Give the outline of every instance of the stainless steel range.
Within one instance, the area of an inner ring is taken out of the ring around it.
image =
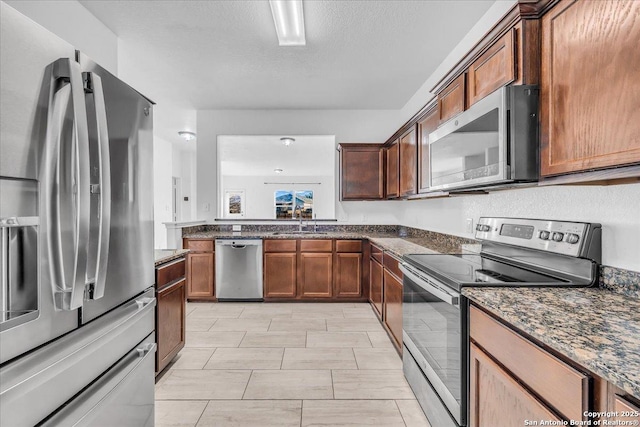
[[[403,288],[403,365],[405,375],[432,425],[442,427],[466,426],[468,421],[469,343],[468,300],[460,294],[463,287],[473,286],[498,287],[504,286],[517,287],[588,287],[596,284],[601,256],[601,224],[510,218],[480,218],[476,228],[476,238],[482,242],[481,254],[464,254],[406,255],[401,266],[404,275]]]

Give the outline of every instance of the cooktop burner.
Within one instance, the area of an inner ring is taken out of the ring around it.
[[[439,254],[435,255],[421,254],[405,255],[404,261],[421,271],[438,279],[457,290],[465,286],[544,286],[566,284],[570,282],[565,279],[551,276],[506,264],[481,255]]]
[[[474,286],[519,286],[533,287],[540,286],[585,287],[597,284],[598,265],[601,258],[601,224],[514,218],[491,218],[481,217],[476,228],[476,239],[482,243],[481,254],[416,254],[404,256],[403,267],[416,277],[426,281],[430,278],[458,291],[463,287]]]

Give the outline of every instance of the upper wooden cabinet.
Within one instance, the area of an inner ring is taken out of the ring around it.
[[[562,0],[542,17],[541,100],[541,175],[547,177],[555,175],[640,163],[640,80],[638,70],[640,63],[640,2],[632,0],[610,0],[588,1]]]
[[[439,119],[439,123],[443,123],[465,110],[466,75],[462,74],[452,82],[438,94],[437,98]]]
[[[399,182],[399,157],[400,153],[399,148],[399,141],[397,140],[386,148],[386,198],[398,198],[400,193]]]
[[[341,200],[375,200],[384,198],[384,151],[381,144],[340,144],[339,148],[340,156],[340,172]]]
[[[407,196],[416,194],[417,186],[417,135],[416,126],[412,126],[409,130],[402,135],[399,140],[399,190],[400,196]]]
[[[476,60],[472,63],[468,70],[467,77],[467,98],[468,106],[472,105],[476,102],[497,89],[514,81],[516,76],[516,63],[515,40],[516,29],[512,29],[502,37],[483,54]]]
[[[429,148],[429,134],[437,128],[439,119],[438,118],[438,111],[436,106],[433,106],[426,114],[423,118],[418,121],[417,126],[418,128],[417,133],[418,143],[417,141],[418,159],[418,193],[424,193],[429,191],[429,175],[430,171]]]

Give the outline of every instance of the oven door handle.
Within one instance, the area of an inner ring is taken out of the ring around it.
[[[400,266],[401,271],[403,272],[404,276],[426,291],[430,293],[450,305],[457,307],[459,307],[460,296],[457,293],[454,295],[435,285],[425,280],[414,273],[406,263],[402,263]]]

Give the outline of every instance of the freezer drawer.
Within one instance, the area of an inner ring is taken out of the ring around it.
[[[124,427],[152,427],[154,423],[154,363],[156,347],[154,334],[151,334],[93,384],[41,425],[49,427],[59,426]]]
[[[150,289],[104,316],[87,325],[0,368],[0,425],[13,427],[32,426],[46,418],[66,402],[94,381],[154,331],[155,323],[155,305],[154,290]]]

